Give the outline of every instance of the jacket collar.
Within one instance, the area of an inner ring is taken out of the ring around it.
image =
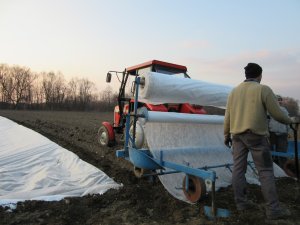
[[[246,82],[255,82],[259,83],[257,79],[253,78],[249,78],[243,81]]]

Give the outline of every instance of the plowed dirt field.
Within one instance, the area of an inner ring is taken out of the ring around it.
[[[36,131],[69,150],[75,153],[83,160],[97,167],[118,182],[125,186],[118,190],[111,190],[102,195],[92,195],[84,197],[70,198],[55,202],[29,201],[19,203],[16,210],[12,212],[0,207],[0,224],[8,224],[57,225],[78,224],[82,225],[115,224],[151,225],[158,224],[189,224],[193,225],[200,224],[256,225],[267,224],[300,224],[300,185],[290,178],[280,179],[276,181],[280,201],[292,212],[292,216],[287,220],[271,221],[265,219],[264,211],[264,201],[260,191],[260,187],[255,185],[249,185],[249,198],[257,204],[257,208],[247,212],[241,213],[237,212],[234,204],[232,188],[230,187],[218,191],[216,196],[217,200],[217,207],[230,209],[232,215],[228,218],[219,218],[214,221],[208,220],[203,213],[203,205],[210,205],[210,197],[202,202],[192,205],[180,201],[172,197],[163,187],[157,178],[152,183],[146,179],[139,179],[134,176],[132,170],[132,165],[126,161],[115,157],[115,151],[123,147],[121,143],[112,148],[101,148],[97,142],[97,131],[103,121],[113,121],[113,113],[85,112],[21,111],[0,110],[0,115]]]

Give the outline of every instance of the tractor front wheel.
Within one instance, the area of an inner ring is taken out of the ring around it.
[[[110,141],[109,134],[109,133],[106,127],[105,126],[101,126],[98,131],[98,135],[97,140],[98,138],[98,142],[101,146],[105,146],[112,147],[114,145],[113,141]]]

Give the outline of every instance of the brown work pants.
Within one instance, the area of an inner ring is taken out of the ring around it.
[[[267,137],[255,134],[251,132],[246,132],[241,134],[233,135],[233,157],[234,165],[232,177],[232,184],[233,186],[236,204],[239,207],[243,207],[243,205],[247,203],[246,188],[247,185],[245,175],[247,168],[247,160],[248,152],[250,151],[252,155],[253,160],[259,176],[259,180],[261,184],[261,190],[265,200],[266,204],[266,208],[267,212],[271,213],[275,211],[279,210],[279,203],[276,190],[274,177],[272,157],[271,156],[271,146],[269,142]]]

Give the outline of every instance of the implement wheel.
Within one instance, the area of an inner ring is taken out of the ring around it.
[[[201,200],[205,197],[206,193],[206,186],[204,181],[200,178],[195,176],[190,175],[184,177],[183,182],[183,190],[184,194],[187,199],[188,200],[193,203],[197,202]],[[186,188],[186,181],[187,177],[188,177],[188,188]]]
[[[145,173],[145,169],[134,166],[133,173],[134,171],[134,175],[138,178],[141,178],[144,174]]]

